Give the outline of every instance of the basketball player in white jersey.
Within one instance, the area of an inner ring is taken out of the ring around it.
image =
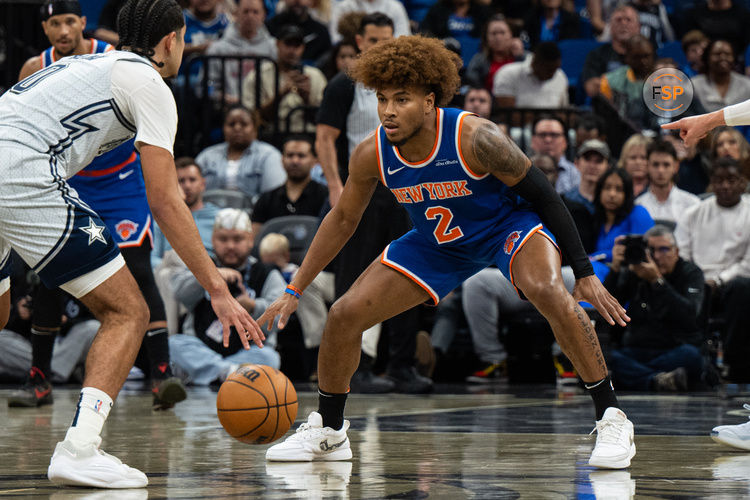
[[[184,47],[184,22],[181,7],[173,0],[128,0],[117,17],[121,51],[68,57],[37,72],[9,89],[0,99],[0,322],[8,317],[9,301],[8,263],[11,248],[38,274],[47,287],[60,287],[83,302],[102,324],[87,357],[85,378],[73,422],[51,458],[47,476],[56,484],[116,488],[146,487],[146,475],[99,450],[101,428],[135,358],[149,318],[148,308],[103,222],[65,181],[89,163],[92,159],[135,136],[152,213],[168,240],[210,295],[212,305],[224,328],[224,343],[228,343],[230,327],[235,327],[247,349],[251,340],[261,347],[265,336],[246,310],[232,298],[224,281],[204,249],[191,215],[178,192],[172,149],[178,118],[173,97],[162,78],[177,75]]]

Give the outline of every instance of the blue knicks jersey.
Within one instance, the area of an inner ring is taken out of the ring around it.
[[[381,179],[409,213],[416,230],[425,238],[442,246],[474,247],[490,240],[496,231],[496,227],[516,208],[525,203],[503,183],[492,174],[478,175],[471,171],[464,161],[460,151],[460,133],[463,119],[471,113],[452,108],[437,108],[437,135],[435,145],[428,158],[418,163],[410,163],[401,156],[396,147],[389,143],[381,125],[377,130],[377,148]]]
[[[40,54],[40,59],[41,65],[40,69],[48,66],[60,59],[56,54],[53,45]],[[92,47],[91,54],[102,53],[115,49],[114,47],[106,42],[91,38],[93,39],[87,39],[92,42]]]

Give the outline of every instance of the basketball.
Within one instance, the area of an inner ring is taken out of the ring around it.
[[[267,444],[279,439],[288,431],[296,417],[298,406],[297,394],[291,382],[283,373],[268,366],[260,365],[244,365],[229,376],[221,386],[218,393],[216,402],[219,421],[229,435],[245,443],[254,444]]]

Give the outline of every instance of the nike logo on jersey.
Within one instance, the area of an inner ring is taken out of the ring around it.
[[[390,175],[392,175],[401,170],[405,168],[405,166],[402,166],[402,167],[395,169],[391,169],[391,167],[388,167],[387,172]]]
[[[134,173],[134,170],[130,170],[130,171],[122,173],[119,174],[119,179],[122,180],[126,178],[130,175]]]
[[[474,193],[467,187],[467,181],[462,180],[460,181],[451,181],[432,183],[427,182],[417,185],[391,189],[398,202],[407,204],[425,201],[424,191],[426,191],[430,200],[440,200],[448,198],[461,197],[472,195]]]

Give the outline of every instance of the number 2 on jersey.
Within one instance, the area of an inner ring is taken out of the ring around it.
[[[438,219],[437,225],[434,231],[434,235],[439,245],[450,242],[462,237],[463,233],[459,226],[455,226],[449,229],[450,224],[453,218],[453,214],[451,210],[441,206],[433,206],[426,209],[425,213],[425,217],[430,220]]]

